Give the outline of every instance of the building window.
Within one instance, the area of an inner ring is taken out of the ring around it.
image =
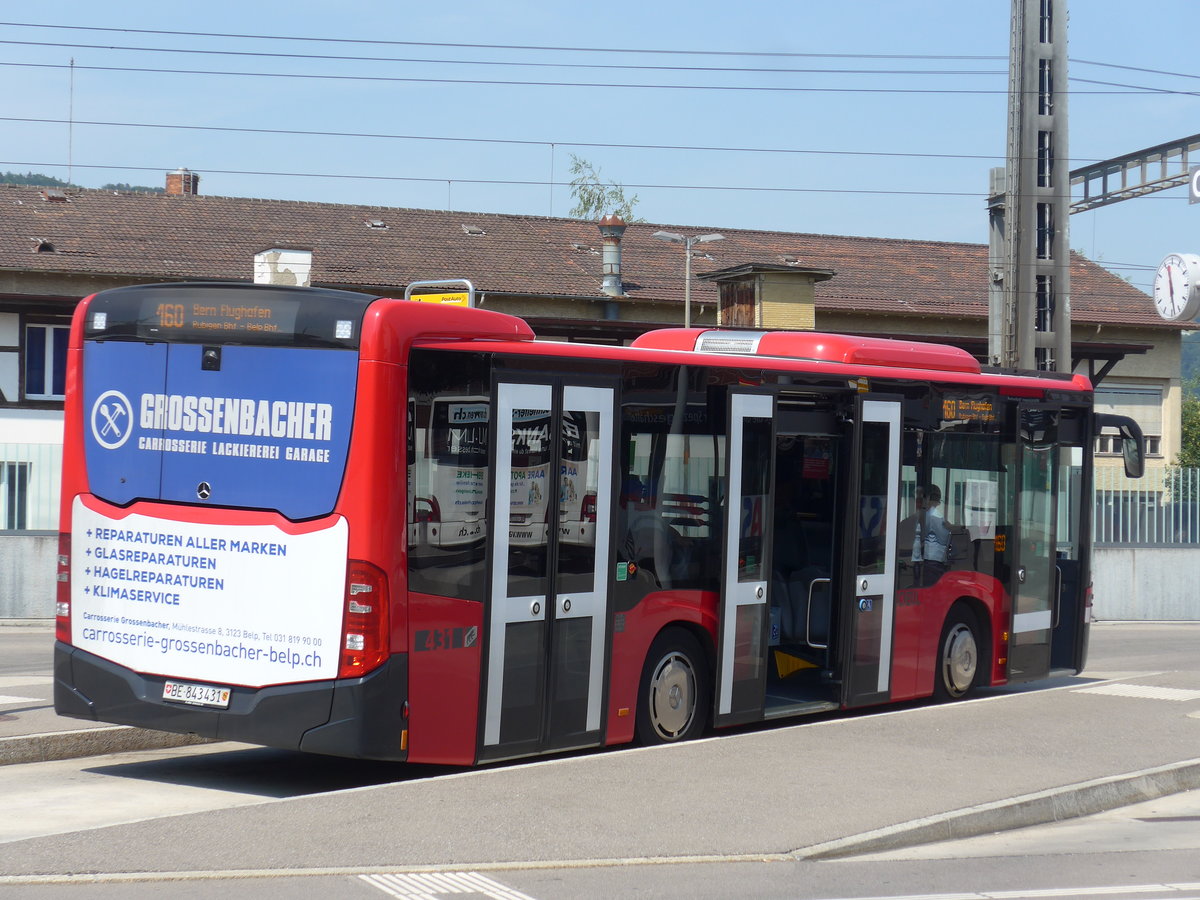
[[[64,400],[67,350],[70,330],[68,326],[58,326],[42,324],[29,324],[25,331],[25,398],[32,400]]]
[[[1161,436],[1163,432],[1163,387],[1159,385],[1112,382],[1107,380],[1095,390],[1095,407],[1097,412],[1112,413],[1129,417],[1138,423],[1145,437],[1145,452],[1148,457],[1163,457]],[[1107,455],[1120,455],[1121,444],[1115,432],[1110,434],[1106,431],[1096,438],[1096,453]]]
[[[1103,433],[1096,438],[1095,453],[1101,456],[1120,456],[1122,452],[1122,438],[1116,431],[1112,433]],[[1145,453],[1147,457],[1161,457],[1161,437],[1157,435],[1148,435],[1144,435]]]

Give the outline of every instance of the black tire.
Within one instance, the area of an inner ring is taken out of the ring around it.
[[[698,640],[689,632],[680,628],[668,628],[657,636],[648,652],[639,687],[636,732],[639,742],[645,745],[668,744],[692,739],[702,734],[708,721],[711,698],[711,682],[707,658]]]
[[[981,675],[980,660],[980,630],[976,616],[968,607],[960,603],[952,608],[946,619],[939,642],[934,688],[934,697],[941,702],[961,699],[969,695],[978,684]]]

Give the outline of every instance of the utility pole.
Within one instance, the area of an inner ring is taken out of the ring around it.
[[[1069,268],[1070,175],[1068,165],[1067,70],[1067,0],[1012,0],[1007,152],[1005,168],[991,170],[989,190],[990,249],[989,352],[990,362],[1003,367],[1068,371],[1072,369]]]

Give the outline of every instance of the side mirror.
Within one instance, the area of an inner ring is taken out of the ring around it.
[[[1145,466],[1143,435],[1139,425],[1131,418],[1113,414],[1095,414],[1095,433],[1098,437],[1104,428],[1115,428],[1120,434],[1125,473],[1128,478],[1142,478]]]

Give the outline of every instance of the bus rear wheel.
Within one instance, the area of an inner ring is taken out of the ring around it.
[[[952,609],[946,620],[939,644],[938,669],[935,677],[934,694],[937,699],[943,701],[960,699],[968,695],[975,686],[979,676],[979,627],[976,617],[966,606],[960,605]]]
[[[685,629],[671,628],[661,633],[652,644],[644,666],[639,694],[636,728],[637,737],[642,744],[651,745],[679,742],[699,736],[706,726],[710,696],[710,688],[707,659],[697,639]]]

